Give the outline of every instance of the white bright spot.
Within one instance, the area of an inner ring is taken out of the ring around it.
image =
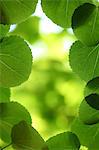
[[[67,29],[68,33],[73,34],[74,34],[73,31],[73,29],[71,28],[69,28]]]
[[[73,43],[73,40],[68,39],[64,39],[64,50],[67,51],[69,50]]]
[[[10,32],[12,32],[16,27],[15,23],[14,25],[11,25],[10,28]]]
[[[63,29],[60,27],[56,25],[50,20],[46,17],[44,18],[42,18],[41,22],[40,26],[41,24],[40,29],[41,33],[48,33],[46,34],[51,33],[58,33],[62,31]]]
[[[33,17],[34,16],[42,17],[43,13],[41,6],[40,2],[41,3],[40,1],[39,1],[36,7],[35,13],[33,13]]]
[[[38,42],[32,45],[29,45],[32,51],[33,60],[36,60],[40,58],[41,56],[41,58],[47,55],[47,47],[45,46],[46,45],[41,42]]]

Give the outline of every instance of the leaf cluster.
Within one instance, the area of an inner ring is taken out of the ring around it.
[[[37,0],[14,0],[10,1],[6,0],[0,0],[0,137],[7,145],[1,148],[1,150],[6,148],[11,145],[14,149],[19,150],[61,150],[66,149],[75,150],[79,150],[81,144],[82,145],[87,146],[89,150],[98,150],[99,148],[99,91],[99,29],[99,3],[94,0],[57,0],[53,1],[49,0],[41,0],[41,5],[44,12],[53,22],[59,25],[64,28],[68,28],[72,27],[74,33],[78,40],[73,44],[71,48],[69,57],[70,63],[72,69],[80,78],[86,82],[85,93],[85,97],[80,106],[79,111],[79,116],[75,121],[72,126],[72,132],[69,131],[64,133],[59,134],[49,139],[45,142],[43,138],[39,134],[32,126],[32,121],[29,113],[23,106],[18,103],[14,102],[10,100],[10,87],[18,86],[24,82],[28,79],[31,72],[32,64],[32,54],[30,49],[28,45],[24,39],[16,35],[12,36],[8,36],[7,34],[9,31],[10,25],[19,23],[23,21],[31,15],[35,10],[37,4]]]

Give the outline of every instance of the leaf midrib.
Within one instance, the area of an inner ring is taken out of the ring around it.
[[[16,73],[17,74],[19,78],[23,78],[23,75],[18,73],[17,71],[10,66],[4,62],[5,61],[0,60],[1,65],[3,65],[12,72]]]

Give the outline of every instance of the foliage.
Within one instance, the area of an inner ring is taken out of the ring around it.
[[[75,10],[74,14],[73,15],[72,21],[72,25],[74,33],[79,40],[83,43],[89,46],[97,45],[99,42],[99,33],[98,28],[99,24],[98,19],[99,21],[99,8],[96,6],[92,4],[85,3],[83,6],[81,6]]]
[[[85,3],[89,2],[92,3],[92,0],[78,0],[80,1],[74,0],[69,1],[67,0],[57,0],[52,2],[51,0],[42,0],[41,2],[43,10],[47,16],[57,24],[63,27],[63,28],[70,27],[71,27],[71,19],[73,15],[75,9],[82,4]]]
[[[45,142],[47,143],[49,149],[53,150],[62,149],[70,149],[79,150],[80,146],[80,143],[76,135],[70,132],[65,132],[67,133],[62,133],[55,136],[47,140],[49,141]]]
[[[8,25],[6,25],[0,24],[0,39],[4,37],[7,33],[9,30],[10,26]]]
[[[25,149],[23,150],[32,149],[36,149],[38,150],[45,149],[47,150],[47,147],[44,141],[40,135],[38,134],[36,130],[29,125],[24,121],[21,121],[21,122],[13,127],[12,132],[12,136],[11,134],[12,138],[12,143],[14,148],[17,149]],[[18,131],[20,132],[17,132]]]
[[[0,87],[0,102],[9,102],[10,100],[10,89],[8,88]]]
[[[2,150],[12,145],[13,148],[17,150],[34,149],[43,150],[62,149],[67,148],[73,150],[79,149],[81,145],[87,146],[88,150],[98,150],[99,148],[99,110],[99,83],[98,85],[99,77],[99,33],[98,29],[99,23],[99,3],[94,0],[80,0],[79,2],[75,0],[67,1],[69,0],[56,0],[58,1],[43,0],[41,2],[42,8],[45,14],[54,22],[64,28],[72,27],[74,33],[78,39],[72,46],[70,50],[69,60],[72,70],[82,79],[86,82],[85,93],[85,97],[79,108],[79,114],[78,119],[76,119],[72,126],[71,132],[62,133],[49,139],[50,140],[45,141],[41,138],[38,132],[32,127],[31,123],[32,123],[30,115],[24,107],[18,103],[10,101],[10,93],[9,88],[19,85],[26,81],[28,79],[31,72],[32,64],[32,54],[30,49],[26,41],[22,38],[16,35],[12,36],[12,35],[7,36],[7,32],[9,31],[9,25],[16,23],[20,23],[30,16],[35,10],[37,2],[37,0],[16,0],[14,1],[0,0],[0,49],[0,90],[1,95],[0,100],[0,137],[7,145],[1,148]],[[23,26],[25,22],[18,26],[18,31]]]
[[[15,36],[11,36],[9,37],[5,37],[3,38],[1,43],[0,44],[0,73],[1,71],[0,78],[0,85],[6,87],[10,87],[15,86],[20,84],[26,80],[27,80],[29,76],[31,71],[32,61],[32,55],[30,49],[24,40],[19,37]],[[17,42],[17,46],[16,44]]]
[[[0,23],[3,24],[12,24],[22,22],[20,21],[24,20],[32,14],[35,10],[36,4],[37,4],[37,0],[27,0],[29,1],[25,0],[26,1],[22,0],[23,1],[19,0],[18,1],[16,0],[14,1],[10,0],[12,1],[2,0],[4,1],[0,0]],[[19,11],[16,11],[17,10]]]
[[[25,39],[26,40],[30,43],[32,44],[33,43],[38,39],[39,39],[39,22],[40,18],[36,16],[32,16],[30,17],[26,20],[18,24],[17,25],[15,29],[10,33],[8,34],[14,35],[18,35]]]
[[[99,45],[89,47],[83,44],[79,41],[76,41],[72,46],[70,50],[70,64],[74,72],[76,72],[83,80],[87,81],[87,82],[91,80],[99,75],[99,61],[98,57],[99,53]]]

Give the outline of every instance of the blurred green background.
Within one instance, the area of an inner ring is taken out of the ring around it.
[[[31,74],[29,80],[20,86],[12,88],[12,94],[11,99],[20,103],[25,106],[30,113],[32,117],[32,124],[34,128],[38,131],[45,140],[54,135],[58,133],[70,130],[71,124],[78,112],[78,108],[80,103],[83,98],[83,92],[85,83],[82,81],[80,79],[77,75],[73,73],[69,65],[69,49],[72,44],[76,39],[73,34],[71,29],[64,30],[50,21],[43,13],[41,9],[40,4],[38,4],[35,14],[20,24],[11,26],[9,35],[17,34],[25,39],[28,43],[32,50],[33,56],[33,66]]]

